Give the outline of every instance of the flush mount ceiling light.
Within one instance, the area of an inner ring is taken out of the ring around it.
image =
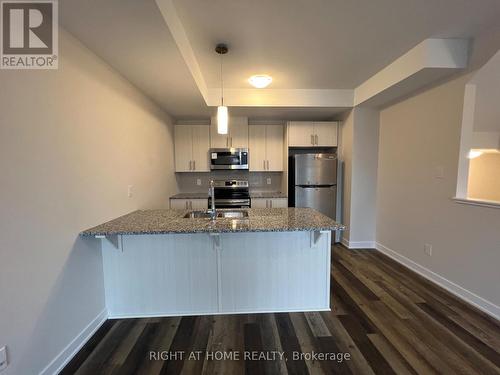
[[[214,50],[221,56],[220,65],[221,90],[221,105],[217,109],[217,130],[218,134],[228,134],[228,108],[224,106],[223,89],[223,74],[222,65],[223,55],[228,52],[228,48],[226,44],[218,44]]]
[[[271,77],[267,75],[253,75],[255,76],[251,76],[248,80],[249,83],[256,88],[264,88],[268,86],[272,81],[272,77]]]

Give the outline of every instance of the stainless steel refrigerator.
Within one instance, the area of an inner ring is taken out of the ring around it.
[[[336,154],[325,153],[317,154],[300,154],[294,155],[294,169],[292,173],[294,174],[294,199],[295,207],[310,207],[334,219],[336,218],[337,172],[337,159]]]

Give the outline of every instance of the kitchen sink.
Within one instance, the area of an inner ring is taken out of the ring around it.
[[[217,217],[224,218],[248,218],[248,213],[247,211],[239,210],[238,211],[234,210],[235,211],[218,211],[217,213]]]
[[[217,217],[220,218],[232,218],[237,219],[248,218],[248,213],[247,211],[239,210],[234,210],[230,211],[217,211]],[[210,218],[210,213],[207,211],[192,211],[185,214],[183,218],[189,218],[193,219],[198,218]]]
[[[189,218],[193,219],[198,218],[210,218],[210,213],[206,211],[193,211],[186,213],[184,216],[184,218]]]

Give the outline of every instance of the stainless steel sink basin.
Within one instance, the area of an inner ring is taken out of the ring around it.
[[[238,211],[234,210],[235,211],[218,211],[217,213],[217,217],[224,218],[235,218],[239,219],[244,218],[248,218],[248,213],[247,211],[239,210]]]
[[[184,218],[192,218],[190,219],[199,218],[210,218],[210,213],[206,211],[193,211],[186,213],[184,216]]]
[[[248,218],[248,213],[247,211],[239,210],[233,210],[229,211],[217,211],[217,217],[220,218],[232,218],[237,219]],[[183,218],[189,218],[193,219],[198,218],[210,218],[210,213],[207,211],[192,211],[185,214]]]

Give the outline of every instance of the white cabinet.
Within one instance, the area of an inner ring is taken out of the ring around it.
[[[338,143],[337,136],[338,126],[338,122],[288,122],[288,147],[337,147]]]
[[[204,210],[208,209],[208,199],[170,199],[170,207],[171,209],[192,210]]]
[[[175,235],[160,235],[122,236],[122,251],[117,251],[109,241],[103,241],[103,257],[106,304],[110,317],[128,317],[170,315],[194,315],[218,312],[218,299],[217,257],[208,235],[177,234]]]
[[[175,128],[174,144],[175,150],[175,172],[206,172],[210,171],[208,153],[210,146],[209,126],[205,125],[176,125]]]
[[[252,198],[251,201],[251,208],[284,208],[288,207],[288,199],[286,198]]]
[[[338,144],[337,138],[338,130],[338,122],[314,122],[315,145],[319,147],[336,147]]]
[[[306,231],[295,232],[202,233],[155,235],[122,235],[119,242],[120,250],[110,241],[102,239],[102,250],[106,306],[110,317],[119,318],[162,316],[183,316],[222,313],[227,314],[244,313],[307,311],[330,310],[330,267],[331,239],[330,232],[314,234]]]
[[[227,234],[223,236],[219,257],[220,269],[220,289],[219,294],[221,311],[234,313],[290,311],[327,310],[329,301],[329,290],[330,270],[327,265],[330,259],[329,240],[329,234],[322,234],[314,248],[311,247],[310,232],[282,232],[280,233],[249,233]]]
[[[283,127],[280,125],[251,125],[249,128],[249,152],[250,160],[249,171],[283,171]]]
[[[290,147],[303,146],[309,147],[314,145],[314,122],[288,122],[288,144]]]
[[[229,117],[228,134],[217,134],[217,118],[213,117],[211,121],[210,132],[210,142],[211,148],[226,148],[230,147],[235,148],[248,148],[248,119],[245,117]]]

